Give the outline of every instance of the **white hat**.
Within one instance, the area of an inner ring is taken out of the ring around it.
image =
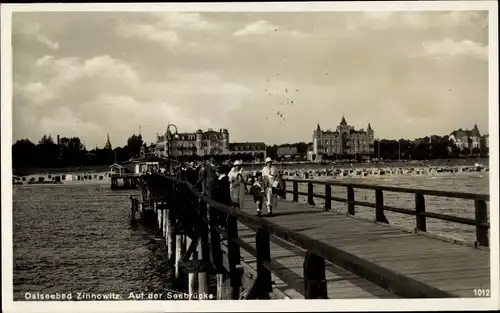
[[[269,157],[268,156],[265,160],[265,164],[266,163],[272,162],[272,159]]]
[[[237,160],[234,162],[234,166],[236,166],[240,165],[240,167],[242,163],[240,162],[242,161]]]

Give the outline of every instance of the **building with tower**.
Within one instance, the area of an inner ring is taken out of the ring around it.
[[[174,135],[170,134],[171,138],[168,138],[169,134],[168,130],[164,135],[157,135],[157,139],[154,148],[156,154],[163,157],[168,157],[171,150],[171,157],[196,155],[200,156],[209,155],[226,155],[230,154],[229,149],[229,133],[227,129],[221,129],[217,132],[210,128],[206,132],[200,129],[193,133],[178,133]],[[169,149],[169,145],[171,145],[171,149]]]
[[[476,123],[472,130],[467,130],[459,129],[454,131],[449,135],[449,139],[458,149],[462,150],[466,148],[471,150],[474,149],[480,149],[486,147],[486,141],[484,135],[482,138]]]
[[[354,126],[348,125],[344,116],[343,115],[341,122],[334,131],[328,129],[323,130],[318,123],[316,130],[313,131],[312,146],[312,151],[307,155],[311,161],[321,161],[324,156],[351,156],[365,158],[369,158],[374,152],[374,132],[369,122],[366,130],[362,129],[356,130]]]

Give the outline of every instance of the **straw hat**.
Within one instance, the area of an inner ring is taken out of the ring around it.
[[[241,166],[242,165],[241,161],[237,160],[234,162],[234,166]]]
[[[265,163],[269,163],[273,161],[272,160],[270,157],[268,157],[265,159]]]

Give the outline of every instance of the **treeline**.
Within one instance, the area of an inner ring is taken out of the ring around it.
[[[380,140],[380,142],[376,140],[373,145],[374,150],[373,154],[374,158],[380,158],[386,160],[396,160],[400,159],[405,160],[420,160],[458,158],[476,157],[480,156],[483,157],[488,156],[488,148],[482,143],[482,147],[473,149],[465,148],[461,149],[454,144],[449,138],[449,136],[433,136],[429,137],[426,137],[413,141],[401,139],[399,140]],[[467,145],[472,146],[471,140]]]
[[[44,135],[40,141],[36,144],[27,139],[18,140],[12,145],[13,167],[17,169],[28,168],[56,168],[90,166],[107,165],[124,162],[132,158],[140,156],[141,147],[146,145],[140,135],[134,135],[129,137],[125,146],[112,149],[105,149],[95,148],[89,151],[78,137],[63,137],[59,139],[59,144],[50,136]],[[403,140],[387,140],[375,141],[373,145],[373,154],[368,157],[375,159],[394,160],[417,160],[472,157],[481,156],[488,156],[489,150],[483,143],[482,148],[468,149],[469,148],[460,149],[453,144],[447,136],[434,136],[423,138],[417,141]],[[266,146],[266,156],[279,160],[278,147],[286,147],[297,148],[297,153],[302,158],[306,155],[311,143],[299,142],[300,143]],[[263,152],[255,156],[247,154],[220,155],[215,157],[221,161],[228,160],[242,160],[250,163],[256,159],[264,160]],[[361,158],[361,155],[322,155],[323,160],[351,159]],[[178,161],[190,161],[201,160],[200,156],[195,155],[191,156],[179,156]]]
[[[27,139],[22,139],[15,142],[12,147],[12,157],[13,167],[17,169],[22,168],[57,168],[86,166],[103,165],[108,165],[114,162],[122,162],[139,155],[143,141],[141,136],[133,135],[127,139],[127,146],[119,147],[112,149],[103,149],[95,148],[89,151],[83,144],[80,138],[76,137],[60,137],[59,144],[50,136],[44,135],[40,141],[36,144]]]

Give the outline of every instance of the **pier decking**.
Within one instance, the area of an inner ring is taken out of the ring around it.
[[[486,195],[330,182],[318,182],[294,180],[290,200],[281,200],[272,218],[255,216],[255,206],[250,196],[244,196],[241,211],[218,203],[202,195],[186,183],[160,175],[142,177],[143,199],[133,201],[135,210],[155,212],[169,249],[169,254],[177,266],[176,277],[182,278],[182,268],[188,268],[187,272],[204,275],[217,275],[218,299],[313,298],[431,298],[475,297],[474,289],[490,290],[490,258],[488,234],[489,228],[486,203],[490,197]],[[476,226],[476,242],[469,245],[428,234],[426,228],[426,218],[442,219],[451,222]],[[425,196],[438,196],[462,199],[475,207],[475,220],[425,211]],[[384,206],[383,196],[385,191],[415,194],[415,210]],[[384,210],[415,216],[415,230],[407,230],[393,226],[385,216]],[[354,188],[374,190],[376,200],[374,204],[354,200]],[[375,210],[375,221],[368,221],[355,217],[355,206],[364,206]],[[346,199],[331,196],[331,186],[346,187]],[[315,197],[325,199],[324,209],[314,206]],[[325,194],[314,194],[314,185],[324,186]],[[309,192],[299,192],[298,184],[307,184]],[[227,228],[218,226],[217,220],[225,219],[227,215]],[[199,292],[208,290],[201,279],[199,283]],[[298,202],[300,196],[307,196],[307,204]],[[195,243],[187,248],[184,237]],[[198,261],[192,258],[198,248]]]

